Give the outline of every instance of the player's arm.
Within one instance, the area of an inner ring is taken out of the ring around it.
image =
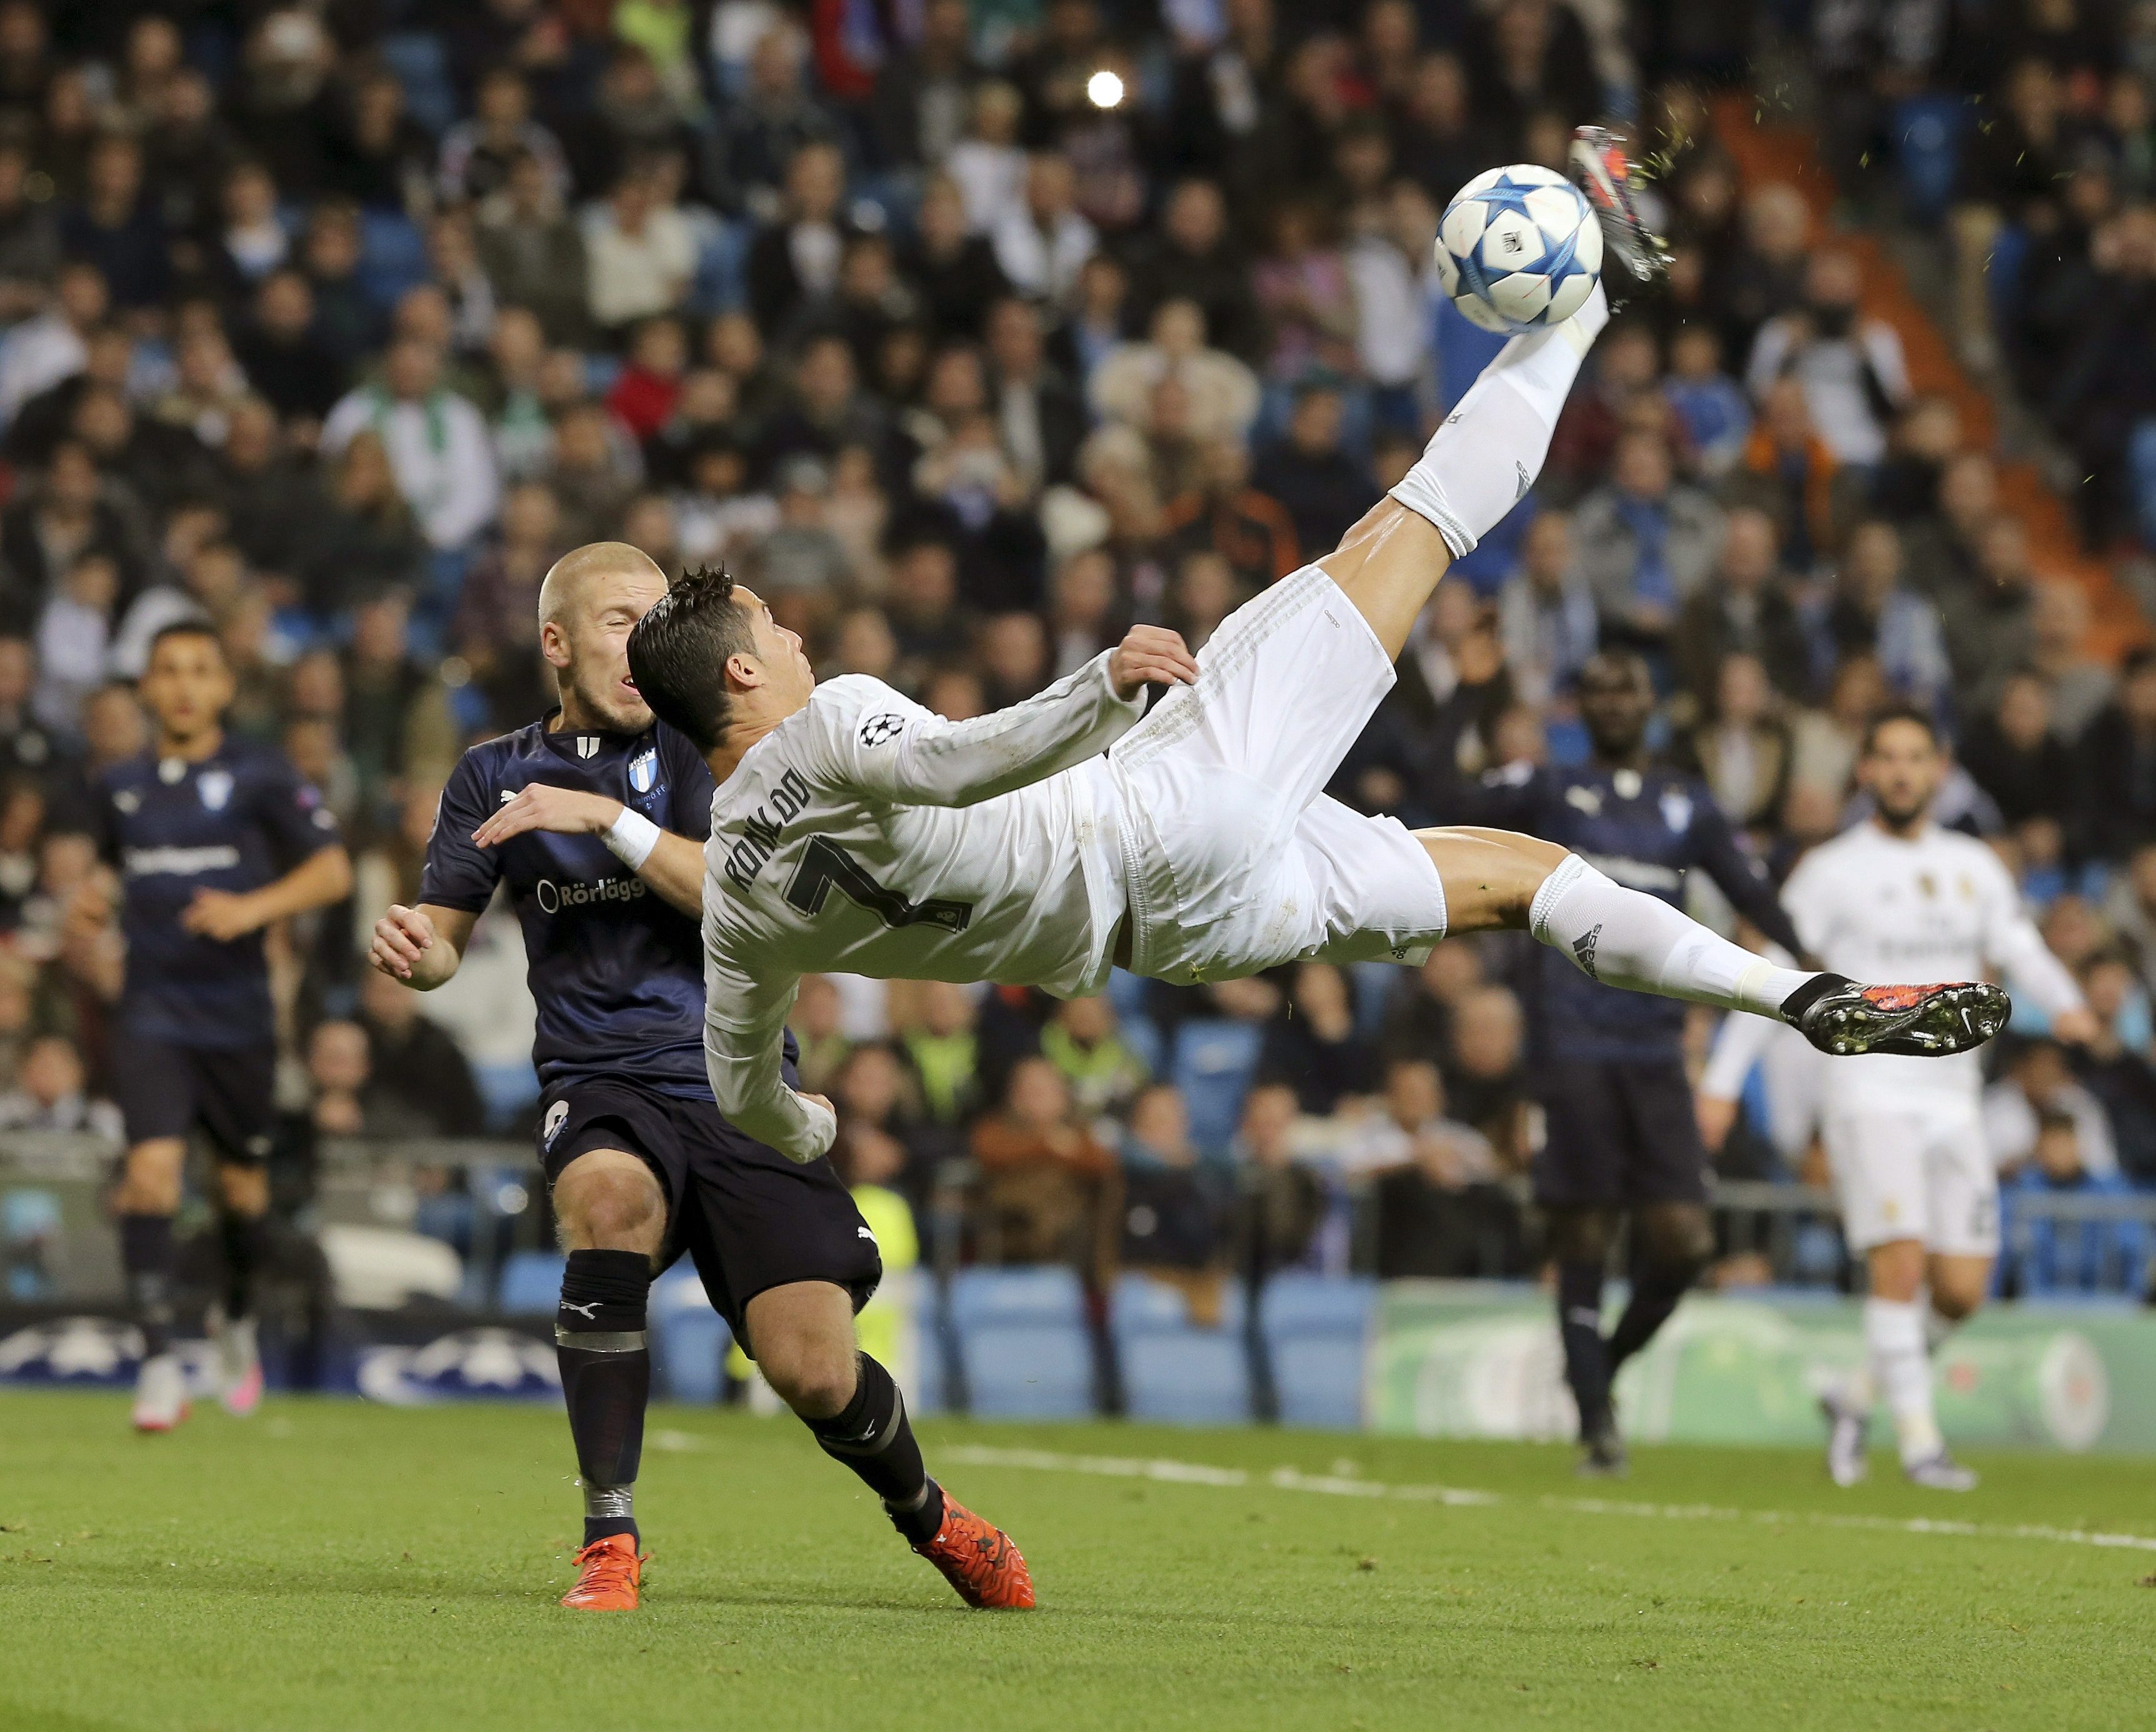
[[[285,918],[341,901],[351,894],[354,877],[348,852],[340,842],[321,848],[283,876],[253,890],[237,893],[207,889],[198,889],[181,916],[181,924],[190,932],[228,942]]]
[[[1810,953],[1794,920],[1778,898],[1764,867],[1740,846],[1724,814],[1709,798],[1696,802],[1691,832],[1699,864],[1739,914],[1793,957],[1804,958]]]
[[[705,1045],[707,1074],[720,1112],[738,1130],[803,1165],[825,1155],[835,1140],[838,1122],[832,1104],[824,1097],[797,1092],[785,1083],[782,1068],[785,1019],[798,990],[798,976],[788,975],[782,982],[753,981],[712,954],[706,935]]]
[[[1696,1112],[1703,1142],[1711,1152],[1718,1154],[1737,1120],[1745,1085],[1755,1066],[1764,1058],[1769,1041],[1776,1035],[1776,1023],[1762,1017],[1732,1014],[1722,1018],[1696,1092]]]
[[[478,912],[423,902],[415,907],[393,904],[375,924],[367,959],[372,966],[421,991],[430,991],[447,982],[456,973],[478,918]]]
[[[424,860],[417,906],[392,905],[375,925],[367,954],[370,966],[419,990],[434,990],[455,976],[478,919],[493,896],[501,875],[498,853],[475,845],[470,834],[485,817],[490,784],[480,761],[467,752],[452,772],[440,797]]]
[[[2024,908],[2012,880],[2001,865],[1987,887],[1986,926],[1984,950],[1986,964],[2003,974],[2015,990],[2025,992],[2047,1014],[2052,1033],[2061,1040],[2080,1044],[2094,1038],[2100,1031],[2072,974],[2048,946]]]
[[[1178,634],[1158,627],[1137,626],[1121,643],[1030,699],[983,717],[954,724],[911,705],[883,712],[865,707],[838,745],[843,780],[865,792],[901,804],[968,807],[1045,779],[1104,751],[1139,720],[1145,684],[1194,684],[1199,664]]]
[[[701,917],[704,864],[701,843],[660,827],[608,796],[533,782],[490,814],[470,833],[471,842],[482,849],[493,849],[516,835],[532,831],[597,836],[651,889],[679,911]]]

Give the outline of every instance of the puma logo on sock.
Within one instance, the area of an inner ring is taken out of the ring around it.
[[[1591,978],[1599,979],[1594,966],[1599,934],[1604,926],[1599,923],[1573,942],[1571,949],[1579,967]]]
[[[600,1302],[596,1301],[581,1304],[564,1300],[561,1302],[561,1309],[576,1312],[588,1321],[595,1320],[595,1314]]]

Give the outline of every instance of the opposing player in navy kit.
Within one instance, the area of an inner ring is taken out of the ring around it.
[[[667,591],[664,573],[634,546],[603,541],[568,553],[547,573],[540,598],[542,651],[557,672],[562,705],[542,721],[468,751],[444,791],[416,908],[392,907],[376,925],[371,962],[424,991],[453,976],[480,913],[506,882],[522,928],[538,1019],[534,1056],[542,1082],[541,1157],[568,1254],[555,1334],[587,1511],[578,1580],[562,1602],[578,1610],[633,1610],[640,1592],[639,1534],[632,1504],[650,1378],[645,1314],[651,1279],[685,1251],[716,1307],[824,1448],[880,1494],[897,1530],[974,1606],[1029,1606],[1033,1596],[1024,1561],[1006,1535],[947,1496],[928,1475],[890,1372],[856,1347],[852,1319],[882,1273],[876,1243],[828,1160],[798,1165],[735,1130],[717,1113],[703,1059],[702,851],[714,784],[696,748],[655,720],[628,675],[629,631]]]
[[[1707,1187],[1707,1163],[1681,1052],[1685,1006],[1609,987],[1547,949],[1534,953],[1533,1067],[1547,1116],[1547,1138],[1533,1164],[1534,1195],[1549,1220],[1567,1378],[1579,1409],[1583,1473],[1621,1473],[1625,1458],[1609,1395],[1615,1371],[1654,1337],[1712,1253]],[[1652,764],[1643,741],[1655,700],[1645,664],[1632,654],[1603,653],[1590,659],[1579,675],[1578,703],[1594,749],[1590,763],[1568,768],[1512,766],[1487,777],[1476,801],[1476,818],[1562,843],[1617,882],[1681,906],[1686,872],[1702,869],[1746,919],[1793,955],[1803,949],[1762,868],[1742,849],[1702,781]],[[1604,1274],[1620,1215],[1632,1219],[1633,1289],[1627,1309],[1606,1339],[1600,1325]]]
[[[228,737],[221,724],[235,689],[218,636],[203,622],[166,626],[153,639],[139,689],[157,728],[152,751],[114,766],[97,781],[90,808],[101,853],[122,879],[120,921],[127,956],[114,1041],[111,1084],[125,1120],[128,1150],[117,1198],[121,1259],[130,1305],[145,1338],[132,1421],[143,1432],[170,1431],[187,1412],[183,1376],[171,1347],[173,1233],[188,1136],[199,1126],[216,1158],[228,1284],[211,1316],[223,1405],[237,1416],[254,1412],[262,1389],[252,1309],[254,1275],[264,1256],[276,1038],[263,935],[275,921],[341,900],[350,893],[352,871],[333,815],[280,752]]]

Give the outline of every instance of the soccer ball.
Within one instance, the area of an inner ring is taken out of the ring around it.
[[[1562,323],[1579,310],[1598,280],[1603,258],[1602,230],[1584,197],[1562,175],[1537,165],[1516,165],[1485,172],[1466,184],[1448,205],[1442,217],[1435,249],[1435,264],[1445,292],[1470,322],[1494,333],[1517,332]]]

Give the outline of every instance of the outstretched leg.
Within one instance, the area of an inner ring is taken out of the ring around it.
[[[1465,556],[1515,507],[1538,476],[1559,414],[1586,352],[1610,316],[1599,284],[1579,312],[1561,325],[1515,336],[1494,358],[1438,431],[1410,473],[1346,535],[1337,550],[1318,561],[1372,626],[1389,658],[1397,658],[1430,596],[1453,559]]]

